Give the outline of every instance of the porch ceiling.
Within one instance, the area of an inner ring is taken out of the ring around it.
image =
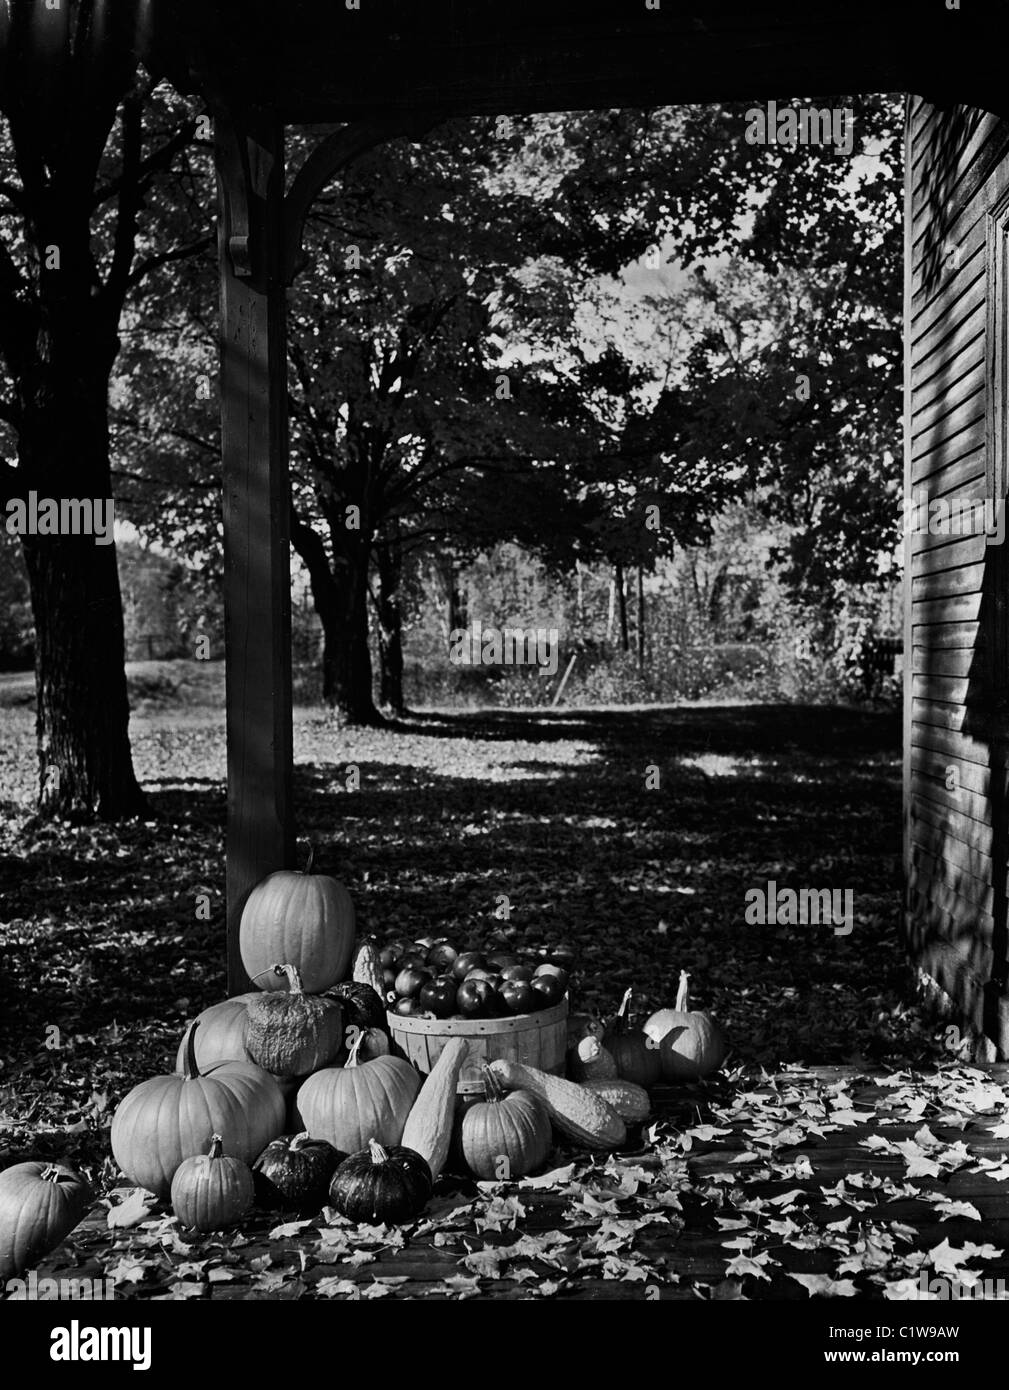
[[[239,104],[273,108],[288,123],[335,122],[426,109],[445,115],[575,109],[866,91],[911,91],[935,99],[1006,105],[997,65],[1001,45],[991,28],[990,9],[969,0],[962,10],[948,10],[941,0],[929,4],[850,0],[841,5],[734,3],[661,0],[662,9],[650,11],[642,0],[362,0],[358,11],[337,0],[148,0],[147,64],[181,88]]]

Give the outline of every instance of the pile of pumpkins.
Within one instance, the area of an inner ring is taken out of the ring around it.
[[[718,1070],[726,1056],[725,1040],[709,1015],[690,1010],[685,973],[674,1008],[657,1011],[639,1028],[628,1020],[629,989],[608,1028],[586,1016],[569,1017],[566,1078],[512,1060],[496,1059],[483,1067],[485,1095],[464,1106],[456,1093],[470,1050],[466,1037],[446,1037],[427,1077],[393,1051],[386,1028],[384,963],[374,941],[355,944],[354,906],[342,883],[310,871],[274,873],[252,892],[242,916],[240,937],[242,960],[258,991],[212,1006],[190,1024],[180,1045],[176,1073],[152,1078],[131,1089],[113,1115],[112,1156],[134,1184],[170,1201],[181,1224],[204,1232],[237,1222],[254,1203],[314,1213],[327,1202],[354,1222],[395,1223],[411,1220],[421,1212],[450,1156],[478,1179],[519,1179],[542,1165],[550,1152],[554,1130],[588,1149],[608,1151],[625,1144],[628,1124],[640,1124],[650,1114],[649,1088],[661,1080],[697,1080]],[[0,1277],[19,1272],[54,1248],[83,1216],[94,1198],[81,1178],[62,1165],[26,1163],[0,1172]]]

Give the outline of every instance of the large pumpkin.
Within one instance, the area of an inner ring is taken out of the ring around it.
[[[196,1037],[196,1062],[201,1069],[206,1069],[220,1062],[233,1060],[253,1061],[246,1047],[249,1020],[246,1006],[262,997],[259,990],[233,997],[211,1006],[199,1014],[196,1021],[200,1024]],[[187,1031],[180,1042],[176,1062],[176,1070],[183,1072],[185,1065]]]
[[[113,1155],[121,1170],[135,1183],[163,1198],[169,1195],[174,1174],[184,1159],[208,1152],[215,1132],[223,1137],[223,1152],[250,1164],[271,1140],[284,1131],[285,1100],[276,1080],[255,1064],[229,1060],[201,1072],[196,1060],[195,1039],[199,1024],[193,1023],[187,1035],[184,1073],[155,1077],[134,1087],[119,1105],[112,1123],[111,1142]]]
[[[274,968],[288,978],[290,988],[288,993],[261,993],[248,1008],[248,1048],[253,1061],[272,1073],[287,1076],[306,1075],[335,1060],[343,1042],[342,1008],[339,1002],[331,998],[308,995],[303,991],[300,975],[295,967],[285,963]]]
[[[421,1086],[420,1074],[402,1058],[385,1055],[362,1063],[358,1055],[365,1035],[359,1033],[344,1067],[329,1067],[316,1072],[302,1083],[297,1096],[297,1123],[314,1138],[325,1140],[338,1150],[351,1155],[365,1150],[372,1139],[385,1146],[399,1145],[412,1106]]]
[[[0,1173],[0,1282],[18,1276],[55,1248],[86,1214],[94,1195],[82,1177],[63,1164],[40,1161],[30,1161],[13,1165]]]
[[[290,963],[298,970],[306,993],[319,994],[343,979],[347,973],[355,938],[355,915],[352,900],[344,885],[332,877],[312,873],[312,855],[304,872],[283,870],[273,873],[253,889],[245,905],[240,922],[240,947],[242,962],[253,983],[265,991],[287,989],[286,980],[274,972],[275,962]]]

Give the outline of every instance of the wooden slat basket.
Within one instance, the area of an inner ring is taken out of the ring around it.
[[[521,1062],[558,1075],[564,1075],[568,1002],[564,999],[550,1008],[533,1013],[501,1018],[473,1019],[429,1019],[388,1014],[388,1022],[393,1048],[425,1074],[429,1072],[445,1044],[450,1038],[463,1036],[470,1042],[470,1051],[457,1088],[460,1095],[482,1094],[484,1090],[482,1067],[487,1062],[500,1058]]]

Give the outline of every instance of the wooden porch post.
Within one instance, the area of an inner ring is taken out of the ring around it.
[[[241,912],[250,889],[269,872],[292,865],[293,856],[291,657],[286,328],[286,296],[283,273],[284,127],[271,113],[218,112],[215,122],[215,151],[219,192],[219,253],[221,292],[221,359],[228,806],[226,852],[228,988],[231,995],[250,988],[237,947]]]

